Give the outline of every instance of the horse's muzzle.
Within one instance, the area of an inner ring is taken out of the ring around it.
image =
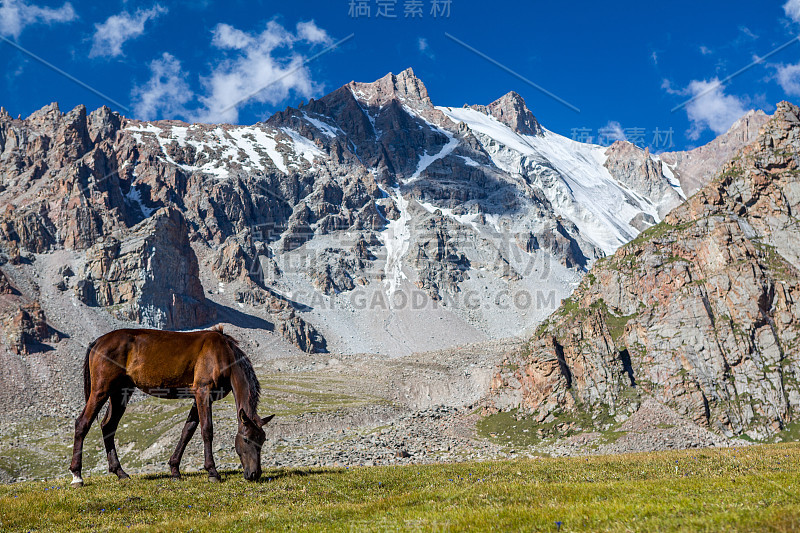
[[[254,472],[246,472],[245,471],[244,476],[247,481],[255,481],[259,480],[261,476],[261,472],[256,471]]]

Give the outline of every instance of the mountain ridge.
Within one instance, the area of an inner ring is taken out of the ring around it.
[[[23,119],[0,115],[0,240],[4,275],[25,300],[4,300],[3,383],[10,384],[0,404],[36,403],[22,385],[41,370],[64,376],[63,402],[74,402],[68,384],[89,341],[114,327],[141,326],[192,329],[218,322],[229,324],[251,349],[268,346],[271,353],[320,352],[402,355],[527,334],[546,318],[573,289],[594,262],[660,220],[662,191],[681,189],[652,155],[631,147],[617,154],[606,147],[579,144],[544,129],[519,96],[511,92],[485,107],[450,108],[434,106],[423,83],[409,70],[366,84],[353,83],[251,126],[129,120],[103,107],[88,114],[82,105],[64,113],[51,104]],[[26,353],[53,353],[45,364],[17,357]],[[161,242],[174,252],[150,255],[148,243]],[[40,304],[42,314],[22,308],[32,302]],[[43,323],[63,336],[46,336]]]

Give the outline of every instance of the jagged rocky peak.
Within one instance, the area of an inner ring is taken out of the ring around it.
[[[60,110],[58,102],[53,102],[48,105],[42,107],[34,112],[25,119],[29,121],[41,118],[41,117],[56,116],[60,116]]]
[[[678,187],[678,183],[665,179],[664,166],[661,160],[652,156],[648,148],[642,149],[627,141],[615,141],[605,152],[606,159],[604,166],[615,179],[651,199],[658,210],[659,217],[663,217],[671,210],[686,199]]]
[[[518,133],[528,135],[539,135],[543,134],[543,129],[536,118],[527,106],[523,98],[518,93],[511,91],[497,100],[486,106],[482,105],[476,105],[471,107],[480,112],[493,117],[502,123],[508,126]]]
[[[85,125],[86,117],[86,107],[83,105],[78,105],[66,113],[61,112],[59,105],[56,101],[35,111],[25,119],[28,125],[41,128],[56,127],[60,124],[74,125],[81,122]]]
[[[375,82],[367,83],[351,82],[349,86],[354,95],[361,101],[371,106],[375,105],[381,106],[393,100],[398,100],[402,103],[418,109],[425,109],[433,107],[424,83],[417,77],[413,69],[409,68],[396,75],[390,73]]]
[[[120,129],[122,120],[119,114],[113,111],[104,105],[89,114],[87,121],[88,123],[90,137],[94,143],[103,138],[107,138]]]
[[[760,129],[771,118],[761,110],[751,110],[735,122],[722,140],[724,142],[736,141],[749,142],[757,135]]]
[[[777,104],[777,108],[775,116],[778,120],[773,124],[778,125],[783,129],[788,131],[796,126],[800,121],[800,108],[787,101],[782,101]],[[759,110],[760,111],[752,111],[741,120],[750,118],[764,116],[768,122],[769,117]]]
[[[755,141],[761,129],[768,121],[770,117],[760,110],[754,110],[749,112],[732,125],[728,131],[707,144],[689,151],[675,152],[667,152],[659,154],[660,159],[668,165],[680,183],[687,196],[691,196],[711,180],[724,163],[733,157],[740,148]]]
[[[10,255],[68,253],[82,258],[101,239],[117,238],[121,248],[105,247],[112,270],[95,269],[115,277],[113,283],[86,277],[81,287],[82,311],[141,324],[200,326],[206,318],[196,279],[205,283],[205,298],[249,316],[267,314],[277,334],[305,351],[372,351],[398,355],[461,343],[467,330],[470,340],[516,335],[537,325],[571,289],[589,265],[660,221],[672,202],[683,200],[677,182],[683,167],[675,166],[675,178],[658,157],[627,145],[614,157],[605,156],[606,148],[579,143],[544,130],[519,94],[511,92],[491,104],[473,108],[434,107],[425,86],[410,69],[367,83],[349,83],[326,95],[273,115],[264,123],[251,126],[192,124],[176,121],[143,122],[125,118],[104,107],[88,114],[82,106],[64,114],[54,103],[23,120],[0,119],[0,199],[10,206],[0,214],[0,248]],[[457,302],[440,312],[460,325],[435,330],[435,341],[408,339],[405,332],[420,326],[426,314],[400,316],[389,306],[364,310],[343,321],[337,307],[322,309],[315,304],[318,297],[359,298],[362,291],[383,295],[386,303],[400,292],[412,295],[420,289],[432,300],[476,291],[485,303],[477,313]],[[147,265],[137,261],[141,242],[164,230],[187,234],[190,249],[175,234],[166,242],[183,257],[162,261],[159,277],[181,276],[175,299],[157,297],[165,286],[141,282]],[[491,300],[490,291],[519,287],[535,279],[555,296],[526,314]],[[160,208],[177,208],[187,223],[141,226],[142,221],[161,219]],[[374,312],[382,313],[388,328],[372,328]],[[300,267],[296,259],[311,252],[313,265]],[[357,346],[350,340],[353,328],[366,332]],[[710,153],[699,160],[711,168],[719,159]],[[300,294],[298,301],[280,300],[280,294]],[[217,292],[216,281],[235,286]],[[175,321],[175,308],[187,322]]]

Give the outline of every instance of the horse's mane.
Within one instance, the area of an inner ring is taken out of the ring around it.
[[[220,334],[226,340],[234,355],[235,363],[244,375],[249,387],[249,396],[247,403],[250,411],[247,415],[252,416],[257,416],[257,409],[260,397],[261,387],[249,357],[240,348],[237,340],[223,331],[223,327],[220,325],[212,329]]]

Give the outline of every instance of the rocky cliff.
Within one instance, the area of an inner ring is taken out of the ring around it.
[[[545,129],[516,92],[485,106],[455,108],[435,106],[422,82],[410,70],[369,83],[350,83],[321,98],[275,114],[265,122],[249,126],[192,124],[175,121],[140,122],[102,108],[88,114],[82,106],[64,113],[54,103],[21,120],[0,111],[0,268],[13,294],[2,324],[4,383],[64,378],[63,396],[71,398],[85,345],[110,329],[127,325],[189,330],[224,321],[271,357],[286,352],[378,353],[395,356],[526,334],[554,311],[594,263],[657,222],[685,196],[675,172],[658,157],[625,143],[606,147],[577,143]],[[0,388],[0,404],[20,398],[13,387]],[[736,146],[742,139],[734,136],[725,146]]]
[[[598,261],[574,293],[540,329],[524,351],[505,362],[495,373],[490,403],[499,408],[517,407],[541,421],[550,421],[568,412],[592,412],[597,425],[613,417],[618,423],[636,411],[645,399],[654,399],[699,424],[726,436],[746,434],[753,439],[766,439],[797,419],[800,406],[800,219],[800,109],[782,102],[754,142],[739,152],[713,180],[659,223],[607,258]]]

